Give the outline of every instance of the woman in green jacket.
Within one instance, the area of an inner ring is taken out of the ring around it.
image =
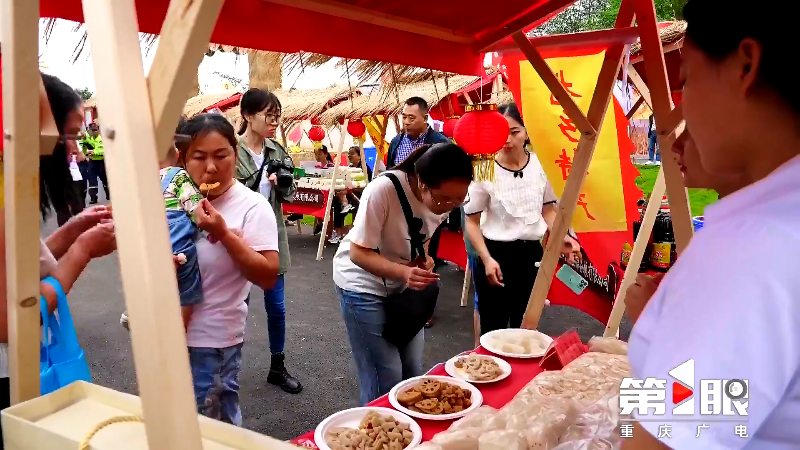
[[[283,218],[282,203],[291,203],[297,186],[293,183],[287,187],[280,186],[277,175],[267,173],[270,161],[291,161],[287,151],[273,139],[279,123],[281,108],[280,100],[273,94],[259,89],[252,88],[245,92],[240,103],[242,122],[239,131],[239,144],[237,149],[236,178],[254,191],[258,191],[268,199],[273,208],[277,220],[280,264],[277,280],[273,288],[265,292],[264,298],[268,321],[268,332],[271,355],[271,363],[268,382],[280,386],[284,391],[295,394],[302,391],[302,385],[296,378],[290,375],[284,365],[285,321],[284,276],[290,265],[290,258],[287,234]]]

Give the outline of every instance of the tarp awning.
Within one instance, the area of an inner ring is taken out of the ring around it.
[[[226,0],[210,40],[215,43],[286,53],[304,51],[355,59],[375,60],[471,75],[480,75],[483,66],[480,50],[508,34],[507,29],[513,30],[540,24],[555,13],[570,5],[575,0],[505,0],[488,5],[482,0],[406,0],[402,2],[381,0]],[[169,0],[135,0],[140,32],[159,33],[169,4]],[[40,16],[83,22],[81,0],[40,0]]]

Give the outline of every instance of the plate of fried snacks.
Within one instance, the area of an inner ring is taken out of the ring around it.
[[[456,378],[440,376],[420,376],[403,381],[395,386],[388,395],[391,405],[399,410],[412,417],[430,420],[448,420],[462,417],[481,406],[483,398],[481,392],[474,386],[467,382]]]
[[[315,431],[314,439],[320,450],[399,450],[410,449],[418,445],[422,438],[422,432],[418,424],[411,418],[401,412],[387,408],[375,407],[358,407],[339,412],[329,417],[319,424]]]
[[[473,383],[492,383],[507,378],[511,372],[511,368],[510,364],[503,360],[494,356],[482,355],[475,353],[471,353],[467,355],[459,355],[452,358],[446,362],[445,369],[448,374],[456,378]]]

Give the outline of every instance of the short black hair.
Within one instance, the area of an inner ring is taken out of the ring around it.
[[[186,156],[186,152],[190,147],[192,142],[207,135],[212,132],[216,132],[223,136],[234,149],[237,149],[238,141],[233,126],[225,117],[218,113],[205,113],[196,116],[185,122],[180,129],[180,134],[186,135],[190,136],[190,142],[182,146],[181,151],[181,160],[185,161]]]
[[[421,146],[413,152],[402,162],[393,169],[409,174],[416,174],[423,183],[432,188],[439,188],[443,182],[456,179],[471,182],[473,178],[473,169],[471,157],[460,147],[453,143],[440,143],[432,145],[426,144]]]
[[[66,142],[60,140],[55,146],[51,155],[40,155],[40,213],[44,219],[52,209],[57,210],[67,209],[69,205],[77,204],[77,195],[72,188],[72,179],[69,167]],[[55,76],[41,74],[48,100],[58,132],[63,135],[66,122],[70,113],[80,110],[82,103],[81,99],[75,90]]]
[[[240,102],[240,112],[243,119],[237,134],[241,135],[246,131],[248,123],[244,116],[258,113],[267,109],[276,109],[280,115],[282,107],[279,99],[274,93],[256,88],[250,88],[242,96]]]
[[[737,50],[742,40],[749,38],[756,40],[762,45],[763,53],[759,70],[759,80],[761,84],[772,89],[797,112],[800,112],[800,94],[795,86],[796,74],[786,66],[786,56],[796,53],[795,21],[800,13],[800,2],[794,1],[779,2],[780,6],[779,11],[768,7],[761,3],[748,0],[690,0],[684,8],[683,15],[687,22],[686,36],[689,41],[711,58],[721,60]]]
[[[421,111],[425,114],[428,114],[429,106],[426,100],[418,96],[414,96],[407,99],[404,105],[413,106],[418,106]]]

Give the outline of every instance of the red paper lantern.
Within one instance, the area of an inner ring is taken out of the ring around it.
[[[459,119],[458,115],[447,118],[444,122],[442,131],[445,136],[452,139],[454,136],[454,129]]]
[[[321,121],[319,117],[312,117],[310,120],[312,125],[317,126],[318,126],[322,125]]]
[[[325,138],[326,134],[323,128],[322,128],[318,126],[313,126],[308,133],[308,135],[311,140],[316,142],[320,142]]]
[[[507,120],[498,112],[496,104],[475,104],[466,106],[466,114],[458,120],[454,128],[453,135],[457,144],[473,157],[473,164],[475,171],[475,178],[479,180],[492,180],[494,175],[494,156],[503,146],[508,139],[509,128]]]
[[[347,128],[347,132],[353,137],[359,138],[363,136],[366,131],[366,127],[362,120],[357,121],[349,122]]]

